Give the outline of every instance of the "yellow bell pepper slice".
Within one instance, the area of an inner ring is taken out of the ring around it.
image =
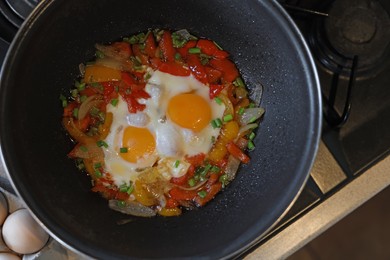
[[[121,80],[121,71],[107,67],[99,65],[87,65],[85,69],[84,79],[83,81],[87,83],[101,82],[112,81],[117,81]]]

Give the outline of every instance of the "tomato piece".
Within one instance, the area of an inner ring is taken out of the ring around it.
[[[221,78],[222,76],[222,72],[218,70],[208,66],[205,66],[204,68],[208,78],[209,83],[214,83],[218,82]]]
[[[182,47],[177,49],[178,53],[185,59],[186,58],[188,54],[188,50],[195,47],[197,43],[195,40],[191,40],[189,41]]]
[[[237,159],[244,163],[249,163],[250,159],[235,143],[231,142],[229,142],[226,146],[227,149],[229,153]]]
[[[200,60],[198,56],[194,54],[188,54],[187,59],[187,63],[189,67],[196,79],[197,79],[204,84],[205,84],[208,82],[208,78],[203,65],[202,65]]]
[[[215,197],[215,196],[222,188],[222,184],[219,182],[212,185],[207,189],[207,193],[205,197],[203,198],[202,198],[199,196],[198,195],[195,199],[195,203],[196,202],[198,206],[203,206],[208,202]]]
[[[211,59],[209,62],[210,65],[214,68],[222,72],[222,79],[227,82],[233,82],[239,75],[239,73],[234,63],[228,59]]]
[[[155,57],[156,55],[156,44],[153,33],[151,32],[149,32],[147,37],[145,41],[145,45],[144,52],[151,58]]]
[[[189,76],[191,72],[180,64],[175,62],[165,62],[160,65],[158,69],[162,72],[168,73],[175,76]]]
[[[131,113],[136,113],[138,111],[143,111],[145,109],[145,105],[144,104],[140,104],[134,96],[130,94],[131,95],[126,95],[122,98],[124,98],[126,102],[128,107],[128,111]]]
[[[224,85],[216,84],[210,84],[209,87],[209,95],[210,99],[212,99],[218,96],[225,87]]]
[[[163,57],[163,61],[173,62],[175,59],[175,54],[176,52],[174,46],[173,48],[173,43],[171,33],[168,31],[164,31],[161,37],[161,39],[159,43],[159,46]]]
[[[106,106],[111,100],[116,98],[118,97],[118,93],[115,91],[115,87],[117,84],[113,82],[104,82],[100,84],[103,86],[103,95],[104,105]]]
[[[188,175],[186,174],[180,177],[172,177],[170,181],[171,183],[179,185],[184,185],[186,184],[188,179]]]
[[[80,131],[85,132],[88,128],[91,122],[91,118],[89,114],[87,115],[82,119],[80,120],[75,120],[75,122],[74,122],[76,126]]]
[[[170,195],[173,199],[178,200],[192,200],[197,196],[197,192],[193,190],[184,190],[177,187],[173,187],[169,192]]]

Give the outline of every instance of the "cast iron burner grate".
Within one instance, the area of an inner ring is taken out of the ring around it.
[[[390,27],[390,20],[389,15],[381,4],[376,0],[331,0],[323,3],[322,9],[326,10],[328,14],[328,18],[317,18],[313,24],[312,31],[309,37],[309,43],[314,53],[319,59],[322,65],[331,71],[349,77],[353,67],[353,60],[355,56],[359,56],[359,64],[355,69],[354,73],[356,77],[370,77],[380,72],[385,66],[386,61],[389,59]]]

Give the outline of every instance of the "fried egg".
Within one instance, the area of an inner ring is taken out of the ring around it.
[[[109,145],[104,150],[105,170],[111,174],[115,184],[119,186],[124,183],[134,182],[141,170],[150,167],[157,167],[163,176],[169,179],[173,177],[180,177],[186,173],[189,165],[185,160],[185,156],[192,156],[201,153],[207,154],[213,145],[212,140],[218,137],[220,129],[212,127],[211,122],[214,118],[222,118],[225,108],[224,104],[218,104],[209,98],[209,87],[200,82],[191,75],[186,77],[173,75],[159,71],[149,71],[150,77],[146,85],[145,90],[151,98],[137,100],[145,105],[145,109],[136,113],[129,113],[126,102],[120,96],[117,105],[107,104],[107,112],[113,113],[113,121],[111,125],[110,132],[104,141]]]

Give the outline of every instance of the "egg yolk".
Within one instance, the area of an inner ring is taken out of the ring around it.
[[[140,158],[145,157],[151,154],[155,151],[156,146],[154,137],[148,129],[129,126],[124,131],[122,143],[122,147],[123,147],[125,151],[122,150],[119,155],[125,160],[132,163],[136,163]],[[127,147],[127,152],[126,150]]]
[[[211,120],[211,109],[209,103],[202,97],[198,95],[191,93],[185,93],[174,96],[168,103],[167,113],[170,119],[178,125],[184,128],[190,129],[196,132],[199,132],[209,124]]]

